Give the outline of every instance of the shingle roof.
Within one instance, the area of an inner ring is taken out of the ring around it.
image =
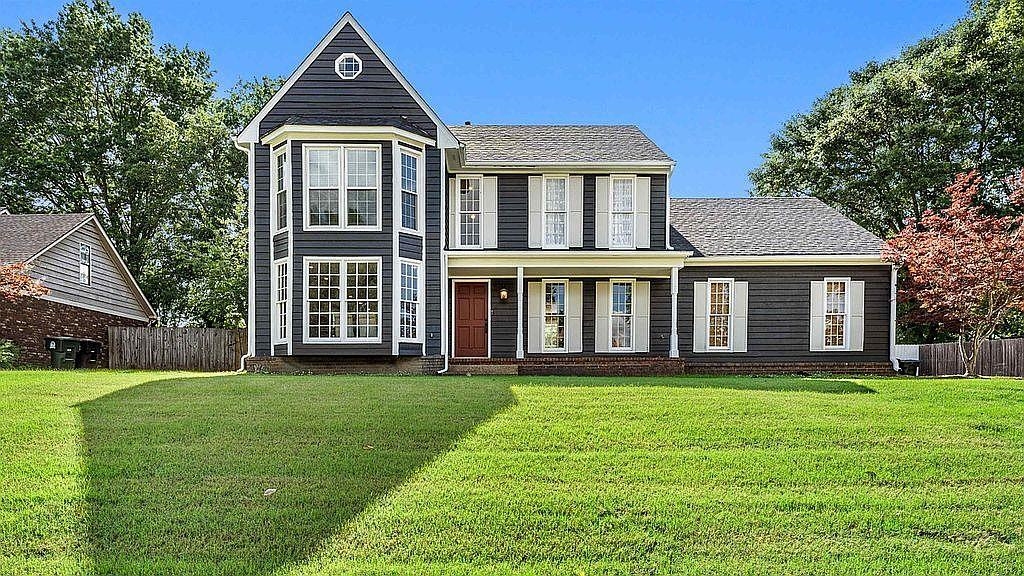
[[[706,199],[672,198],[670,205],[671,243],[675,249],[693,251],[695,256],[818,255],[869,255],[880,254],[881,240],[820,200],[808,197],[758,197],[754,198],[720,198]]]
[[[465,146],[467,163],[584,163],[661,162],[668,163],[673,160],[666,154],[637,127],[632,125],[458,125],[448,127]]]
[[[0,263],[23,262],[31,258],[55,241],[59,239],[93,215],[86,213],[75,213],[73,214],[0,214]]]

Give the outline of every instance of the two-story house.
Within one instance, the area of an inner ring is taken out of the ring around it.
[[[890,370],[894,327],[894,271],[880,256],[880,240],[821,202],[810,198],[673,199],[668,188],[675,163],[636,126],[446,125],[349,13],[344,15],[236,139],[249,158],[250,204],[249,366],[272,370],[315,369],[543,373],[657,373],[692,371]]]

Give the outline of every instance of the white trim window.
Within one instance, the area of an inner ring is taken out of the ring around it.
[[[90,285],[91,283],[91,246],[84,243],[80,243],[79,248],[79,284]]]
[[[420,229],[419,189],[420,167],[420,156],[404,149],[400,153],[400,186],[401,194],[400,198],[401,212],[400,227],[405,230],[418,233]]]
[[[380,230],[381,192],[380,145],[304,145],[304,224],[306,229],[339,230]]]
[[[568,237],[567,233],[568,219],[568,176],[545,176],[543,191],[543,216],[544,248],[567,248]]]
[[[459,187],[458,204],[459,246],[470,248],[481,248],[482,236],[481,226],[482,212],[482,177],[465,177],[458,180]]]
[[[543,352],[565,352],[567,348],[567,316],[566,311],[567,281],[544,281],[543,285],[544,291],[544,325]]]
[[[612,176],[610,184],[609,238],[610,248],[618,248],[631,249],[635,247],[635,200],[636,180],[634,176]]]
[[[380,338],[380,264],[375,261],[347,261],[346,266],[345,284],[346,288],[346,340],[375,340]]]
[[[289,306],[289,276],[288,271],[289,265],[287,260],[277,260],[275,265],[274,308],[274,343],[280,343],[288,341],[288,330],[289,324],[288,320]]]
[[[417,263],[402,261],[400,265],[400,302],[399,335],[401,341],[414,342],[421,342],[420,319],[420,298],[421,292],[420,283],[421,273],[420,275],[421,266]]]
[[[323,340],[341,341],[343,325],[342,305],[343,301],[342,290],[342,262],[338,260],[309,260],[306,264],[306,292],[305,296],[306,336],[310,341]]]
[[[849,325],[850,306],[849,301],[849,279],[825,278],[824,336],[824,348],[829,349],[845,349],[847,345],[847,337]]]
[[[335,342],[379,342],[381,329],[380,322],[381,313],[380,280],[381,259],[304,258],[304,260],[305,276],[304,312],[306,327],[303,341],[316,343]]]
[[[279,232],[289,229],[290,217],[289,170],[287,145],[280,148],[273,156],[272,168],[273,172],[272,183],[273,202],[272,207],[273,212],[272,217],[274,231]]]
[[[610,334],[609,349],[613,351],[629,351],[633,349],[634,336],[633,332],[634,324],[633,320],[634,304],[633,298],[634,292],[634,281],[612,281],[610,292],[609,322]]]
[[[733,281],[729,279],[710,279],[708,283],[707,324],[707,350],[713,350],[726,351],[731,350],[732,344],[733,292]]]
[[[344,53],[335,60],[335,71],[338,76],[345,80],[352,80],[359,76],[362,71],[362,62],[360,58],[353,53]]]

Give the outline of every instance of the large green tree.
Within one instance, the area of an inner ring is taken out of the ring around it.
[[[987,177],[984,190],[992,204],[1006,195],[1005,178],[1024,168],[1024,0],[988,0],[974,3],[969,14],[954,26],[905,50],[899,57],[883,62],[872,62],[851,74],[850,83],[836,88],[817,101],[809,112],[796,115],[772,138],[770,150],[764,154],[762,165],[751,173],[754,195],[812,195],[834,206],[871,231],[887,238],[902,228],[905,218],[920,220],[926,210],[949,205],[945,190],[958,173],[975,170]]]

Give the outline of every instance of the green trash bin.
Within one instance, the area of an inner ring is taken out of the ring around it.
[[[81,347],[81,343],[73,339],[60,337],[46,337],[45,342],[46,348],[51,352],[51,368],[60,370],[71,369],[75,368],[76,357]]]

